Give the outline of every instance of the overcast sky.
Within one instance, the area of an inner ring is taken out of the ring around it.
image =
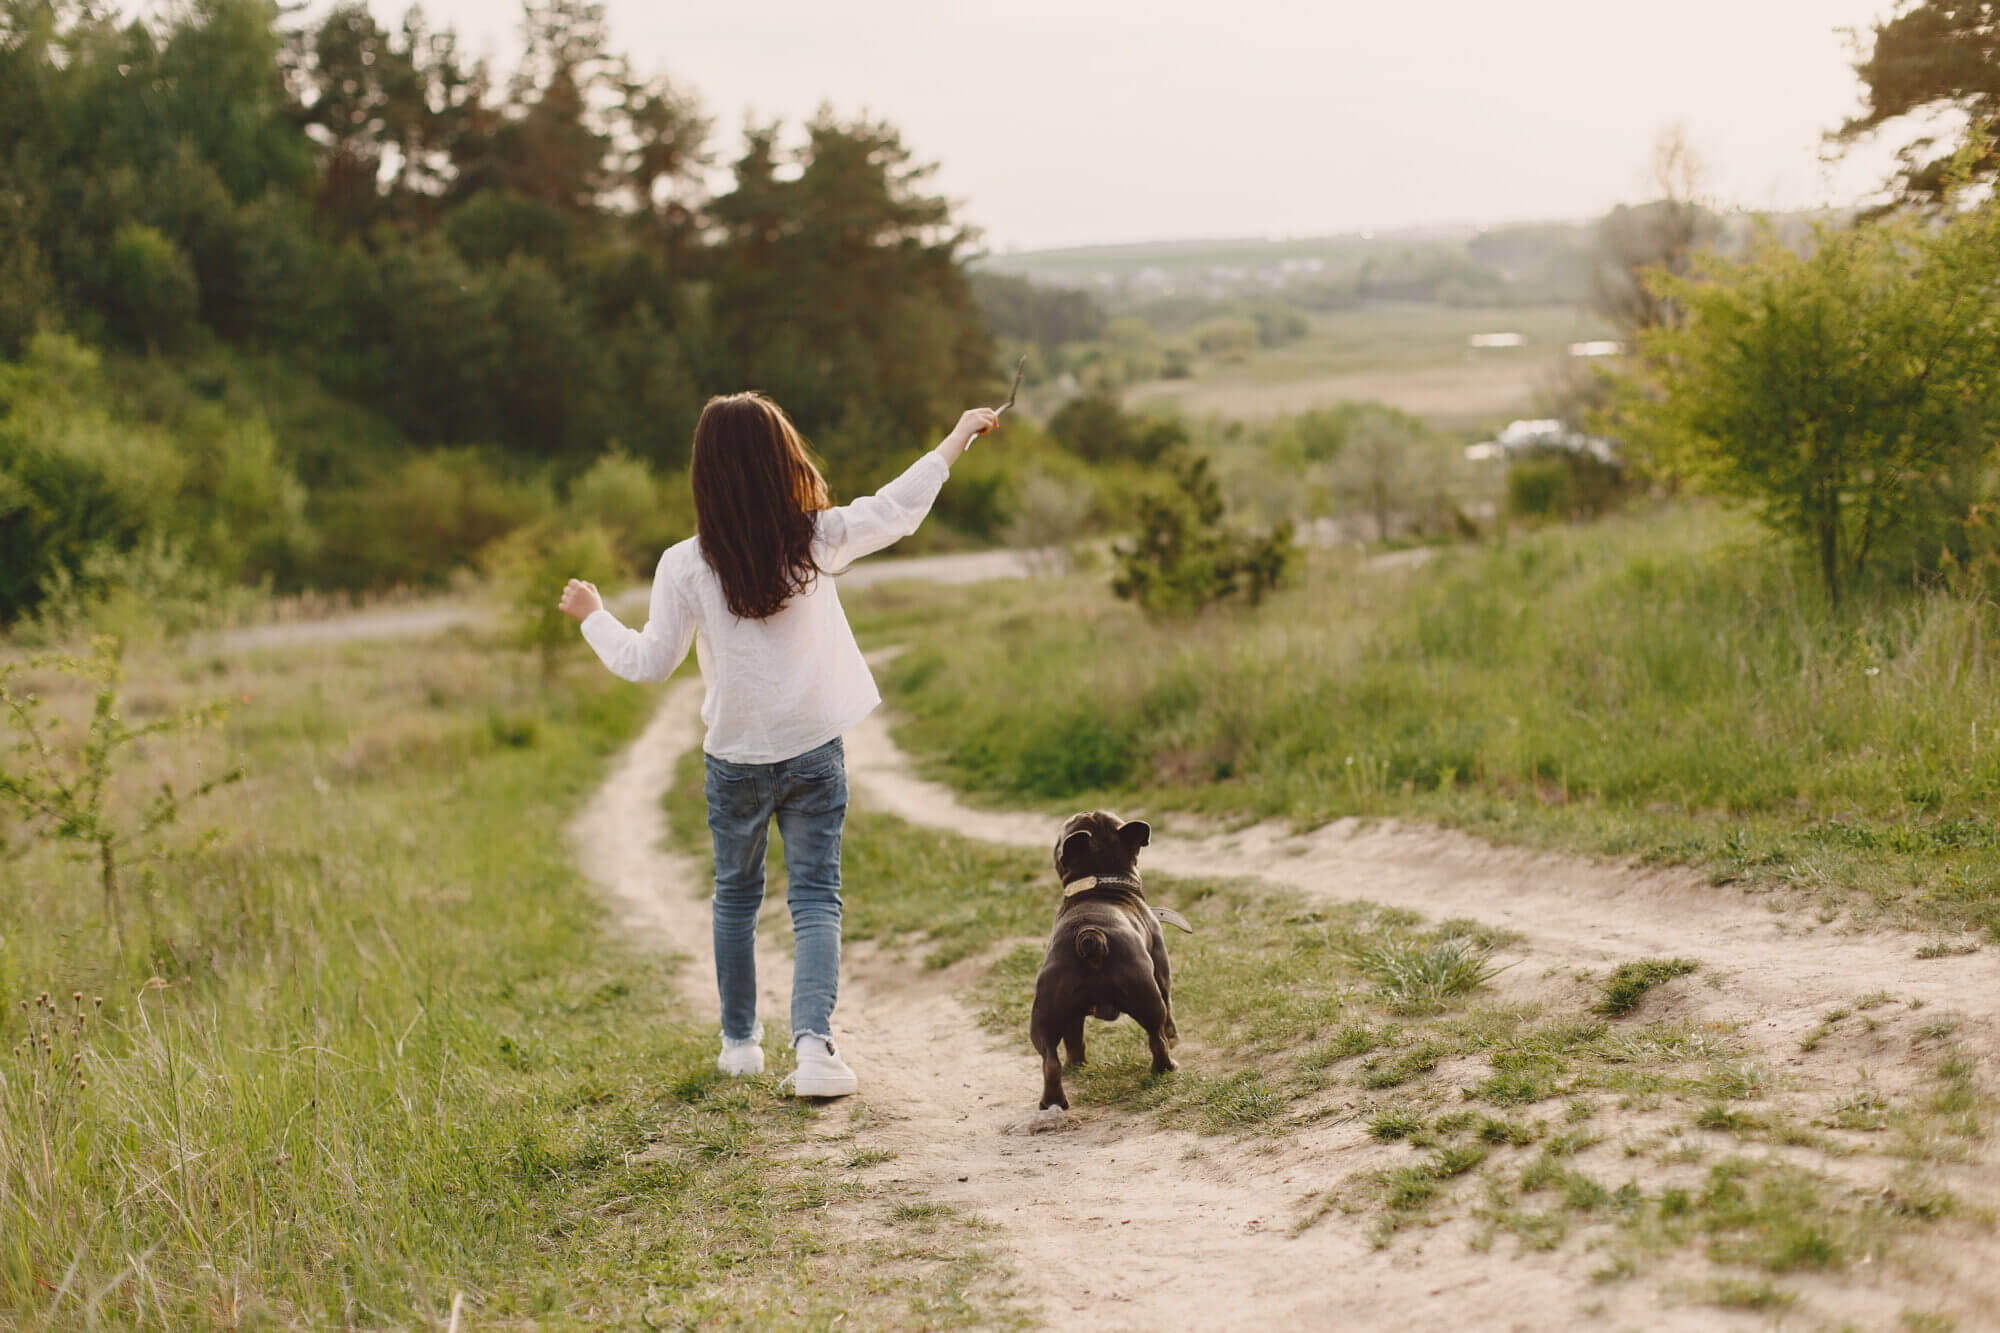
[[[1772,209],[1850,202],[1881,183],[1888,159],[1880,148],[1827,166],[1820,136],[1858,106],[1847,27],[1865,28],[1891,10],[1890,0],[1685,0],[1668,7],[1622,0],[1431,0],[1427,3],[1248,0],[1035,0],[1006,6],[948,0],[782,0],[607,0],[616,44],[643,70],[666,73],[696,91],[717,123],[716,148],[732,157],[745,115],[799,121],[825,100],[845,117],[864,112],[894,124],[994,250],[1168,238],[1307,235],[1424,224],[1595,216],[1614,203],[1646,197],[1652,143],[1665,126],[1680,123],[1706,165],[1708,192],[1722,204]],[[430,0],[426,10],[506,65],[518,48],[518,10],[501,0]],[[401,0],[373,0],[384,20],[401,16]]]

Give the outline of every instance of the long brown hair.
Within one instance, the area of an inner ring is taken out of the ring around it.
[[[780,407],[759,393],[746,392],[709,399],[694,431],[691,477],[700,550],[718,578],[731,613],[745,619],[766,619],[807,588],[819,572],[811,551],[816,512],[829,507],[828,490],[799,432]]]

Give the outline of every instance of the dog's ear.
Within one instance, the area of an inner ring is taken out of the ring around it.
[[[1150,843],[1150,827],[1145,821],[1135,820],[1124,823],[1118,830],[1118,837],[1128,852],[1135,856],[1139,848],[1146,846]]]
[[[1078,829],[1065,837],[1059,847],[1057,857],[1058,870],[1066,864],[1075,864],[1091,850],[1093,840],[1089,829]]]

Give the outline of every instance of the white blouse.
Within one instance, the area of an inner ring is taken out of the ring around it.
[[[707,729],[704,750],[722,761],[772,764],[807,752],[843,734],[880,704],[879,692],[848,625],[831,577],[816,577],[776,613],[763,620],[740,619],[729,610],[719,581],[700,550],[697,538],[670,547],[658,563],[646,626],[634,632],[607,610],[595,611],[581,623],[582,634],[613,674],[633,682],[665,679],[682,662],[693,639],[706,690],[702,713]],[[875,495],[818,513],[812,551],[819,568],[831,574],[917,530],[950,472],[948,463],[933,450]]]

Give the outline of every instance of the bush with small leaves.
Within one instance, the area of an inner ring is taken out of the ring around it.
[[[544,681],[553,674],[556,652],[578,641],[574,625],[557,604],[567,579],[575,577],[609,585],[622,567],[613,538],[601,527],[587,522],[570,528],[540,522],[523,527],[485,548],[480,562],[504,611],[507,634],[515,646],[537,653]]]
[[[184,806],[244,775],[234,768],[181,793],[164,780],[149,801],[131,809],[113,797],[119,755],[153,736],[193,730],[219,721],[224,707],[219,701],[193,707],[135,727],[126,722],[118,709],[122,676],[117,641],[100,637],[90,657],[44,656],[0,667],[0,707],[16,736],[12,761],[0,767],[0,796],[38,840],[63,845],[73,858],[94,865],[100,878],[108,922],[122,945],[121,875],[136,866],[170,856],[156,835],[178,818]],[[62,724],[44,713],[39,696],[17,683],[24,671],[51,669],[96,683],[92,712],[80,745],[72,751],[61,744]]]
[[[1139,499],[1139,534],[1116,548],[1119,569],[1112,585],[1117,596],[1135,601],[1151,614],[1191,614],[1238,595],[1254,607],[1285,581],[1296,555],[1292,524],[1285,520],[1263,535],[1242,532],[1224,525],[1221,492],[1204,456],[1181,457],[1173,466],[1174,487]]]

